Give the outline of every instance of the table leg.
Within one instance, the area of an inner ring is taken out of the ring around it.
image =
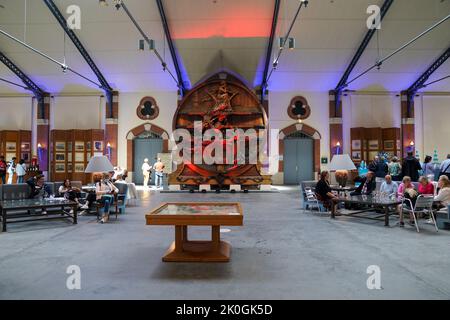
[[[389,206],[385,206],[385,226],[389,226]]]
[[[187,243],[188,241],[188,226],[183,226],[182,229],[182,233],[183,233],[182,237],[183,243]]]
[[[175,252],[177,253],[181,253],[183,250],[183,226],[175,226]]]
[[[78,218],[78,205],[74,205],[76,206],[73,206],[73,224],[76,225],[78,221],[77,222]]]
[[[215,249],[218,249],[220,246],[220,226],[212,226],[212,242]]]
[[[2,210],[2,231],[5,232],[7,231],[7,215],[6,210]]]

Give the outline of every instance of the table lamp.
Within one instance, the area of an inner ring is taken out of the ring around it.
[[[336,180],[339,184],[341,187],[345,187],[348,179],[348,171],[355,170],[357,169],[353,162],[348,154],[344,154],[342,155],[334,155],[331,162],[329,166],[329,171],[335,171],[336,179]]]
[[[109,172],[114,171],[114,167],[106,156],[95,156],[90,159],[90,160],[85,170],[85,173],[98,173]]]

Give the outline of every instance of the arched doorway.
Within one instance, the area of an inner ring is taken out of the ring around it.
[[[314,146],[312,138],[300,132],[296,132],[284,138],[284,152],[283,156],[284,162],[284,183],[288,185],[296,185],[303,181],[311,181],[314,177],[314,167],[313,150]]]
[[[127,167],[132,169],[132,181],[138,185],[143,183],[143,176],[141,168],[145,158],[148,158],[151,165],[154,163],[158,153],[165,153],[169,152],[169,135],[165,130],[151,123],[145,123],[129,131],[127,135]],[[154,176],[152,176],[152,181],[154,181]]]
[[[287,127],[280,131],[279,138],[279,154],[284,156],[280,159],[279,166],[279,171],[283,173],[285,184],[299,184],[301,181],[314,180],[315,175],[320,171],[320,145],[321,135],[317,130],[305,124],[301,124],[297,123]]]

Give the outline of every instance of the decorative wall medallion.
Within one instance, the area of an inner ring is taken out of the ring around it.
[[[141,101],[137,109],[137,114],[140,119],[147,120],[152,120],[158,117],[159,113],[159,107],[158,107],[155,99],[151,97],[144,97]]]
[[[311,110],[306,99],[305,98],[301,96],[297,96],[292,99],[290,104],[288,108],[288,113],[289,117],[295,120],[304,120],[308,118],[311,114]]]

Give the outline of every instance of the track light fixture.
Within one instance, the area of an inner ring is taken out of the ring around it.
[[[287,40],[286,41],[284,37],[280,37],[279,40],[279,49],[282,50],[283,50],[287,43],[289,49],[291,50],[295,49],[295,39],[291,37],[287,38]]]

